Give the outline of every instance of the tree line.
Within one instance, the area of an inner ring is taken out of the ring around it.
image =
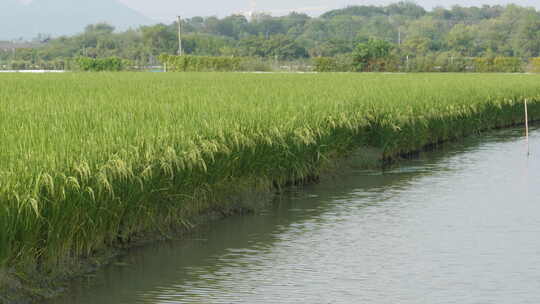
[[[412,2],[400,2],[385,6],[352,6],[327,12],[317,18],[296,12],[276,17],[265,14],[257,14],[249,19],[242,15],[232,15],[224,18],[210,17],[195,17],[182,20],[183,38],[183,52],[188,55],[260,58],[270,62],[314,61],[314,65],[325,63],[358,70],[389,70],[393,67],[410,70],[465,70],[480,63],[479,58],[489,63],[507,61],[500,58],[517,58],[523,62],[528,62],[530,58],[540,57],[540,13],[534,9],[517,5],[469,7],[455,6],[448,8],[439,7],[429,11]],[[156,65],[161,54],[174,54],[178,51],[177,22],[169,24],[158,24],[117,32],[113,26],[106,24],[89,25],[81,34],[47,39],[37,48],[0,51],[0,66],[19,65],[59,67],[66,66],[77,57],[102,58],[115,57],[127,60],[134,66]]]

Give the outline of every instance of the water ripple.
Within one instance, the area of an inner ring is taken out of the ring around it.
[[[383,171],[356,172],[346,177],[291,193],[261,214],[223,220],[183,241],[169,243],[137,251],[124,258],[124,262],[135,266],[121,269],[111,267],[98,274],[99,284],[79,287],[64,303],[379,303],[540,303],[540,173],[540,131],[533,131],[531,135],[531,157],[525,157],[526,148],[520,130],[508,130],[453,145],[448,150],[422,154],[420,158]]]

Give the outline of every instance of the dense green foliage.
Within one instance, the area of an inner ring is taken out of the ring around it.
[[[523,62],[519,58],[507,57],[498,57],[494,58],[476,58],[474,62],[475,71],[480,72],[507,72],[512,73],[519,72],[523,72]]]
[[[341,68],[338,64],[337,60],[333,58],[329,57],[318,57],[314,59],[314,67],[315,71],[320,72],[328,72],[339,71],[342,69]]]
[[[531,58],[528,64],[520,59],[513,57],[493,57],[464,58],[449,56],[442,54],[433,58],[429,58],[415,59],[401,63],[392,55],[387,53],[381,56],[371,54],[366,44],[360,44],[358,49],[352,55],[344,55],[333,57],[319,57],[314,59],[314,70],[318,72],[338,72],[349,71],[380,72],[384,71],[393,72],[472,72],[486,73],[489,72],[520,73],[525,71],[536,72],[540,72],[540,64],[537,58]],[[433,60],[434,64],[429,60]]]
[[[390,63],[401,71],[467,71],[474,59],[480,57],[492,61],[497,57],[514,57],[526,62],[529,57],[540,57],[540,13],[533,9],[515,5],[499,6],[465,7],[455,6],[449,9],[439,7],[429,11],[411,2],[401,2],[385,6],[353,6],[328,12],[319,17],[312,17],[294,12],[286,16],[274,17],[259,13],[249,20],[239,14],[220,19],[215,17],[195,17],[183,20],[183,49],[186,54],[204,56],[263,57],[274,60],[287,61],[320,57],[332,57],[352,54],[360,43],[366,43],[370,38],[392,44]],[[26,65],[39,66],[51,61],[63,61],[80,56],[98,58],[115,56],[133,61],[136,66],[155,65],[160,54],[176,54],[178,49],[177,24],[146,26],[122,32],[115,32],[113,27],[105,24],[89,25],[84,32],[76,36],[50,39],[40,37],[45,43],[39,48],[0,51],[0,65],[9,66],[9,61],[26,62]],[[370,70],[382,69],[376,66]]]
[[[189,224],[190,216],[221,208],[246,189],[269,190],[290,180],[300,180],[317,173],[331,160],[359,147],[370,146],[378,148],[385,157],[420,149],[425,145],[459,137],[493,127],[523,122],[523,98],[529,98],[530,119],[540,119],[540,75],[459,74],[430,75],[376,74],[261,74],[183,73],[158,74],[150,73],[74,73],[57,75],[1,74],[0,168],[0,275],[6,266],[28,273],[34,270],[47,273],[50,278],[67,263],[92,254],[97,250],[127,241],[136,233]]]
[[[397,70],[390,67],[392,60],[391,52],[392,46],[389,42],[378,39],[369,39],[367,42],[358,44],[352,54],[354,62],[353,63],[357,70],[362,71],[378,71]]]
[[[237,57],[222,57],[200,56],[178,56],[163,54],[159,56],[159,61],[167,67],[167,71],[176,72],[189,72],[232,71],[237,71],[241,70],[242,59]]]
[[[529,64],[528,70],[535,73],[540,73],[540,57],[536,57],[538,58],[531,58]]]
[[[357,71],[358,67],[354,62],[353,56],[343,55],[332,57],[317,57],[313,59],[313,67],[314,71],[319,72],[352,72]]]
[[[75,69],[82,71],[90,71],[94,72],[109,71],[121,71],[125,69],[127,65],[126,61],[121,59],[117,57],[99,58],[80,57],[75,59]]]

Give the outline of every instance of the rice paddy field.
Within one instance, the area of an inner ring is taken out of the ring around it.
[[[373,147],[380,151],[380,160],[389,160],[432,144],[458,138],[484,130],[524,123],[524,101],[528,99],[530,120],[540,119],[540,76],[519,74],[317,74],[151,73],[68,73],[42,75],[0,74],[0,290],[14,280],[23,283],[35,274],[51,278],[63,276],[79,261],[105,249],[124,245],[141,233],[165,231],[175,227],[190,227],[194,216],[239,207],[249,208],[249,201],[238,202],[245,192],[270,192],[292,181],[307,180],[317,176],[336,160],[362,148]]]

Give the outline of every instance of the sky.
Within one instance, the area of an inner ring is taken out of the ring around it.
[[[293,11],[303,12],[313,15],[318,15],[328,10],[345,7],[349,5],[384,5],[397,2],[399,0],[254,0],[153,0],[117,0],[153,19],[160,21],[170,21],[174,19],[176,15],[181,15],[186,17],[201,16],[218,16],[223,17],[231,14],[250,11],[252,6],[256,6],[256,11],[268,12],[278,16]],[[517,4],[523,6],[531,6],[540,9],[540,0],[448,0],[444,1],[436,0],[417,0],[416,3],[428,9],[438,6],[443,6],[447,7],[455,4],[465,6],[480,6],[484,4],[488,4],[492,5],[499,4],[503,5],[511,3]]]

